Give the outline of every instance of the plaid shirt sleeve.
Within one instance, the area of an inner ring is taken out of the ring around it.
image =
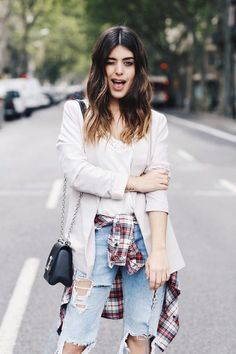
[[[180,294],[179,280],[178,282],[177,272],[171,274],[170,278],[167,283],[166,291],[162,310],[157,331],[157,343],[160,349],[164,351],[168,345],[174,338],[177,334],[179,327],[179,322],[178,301],[178,297]]]

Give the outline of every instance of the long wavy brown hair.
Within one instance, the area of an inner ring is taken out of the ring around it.
[[[109,108],[110,95],[105,70],[105,66],[110,53],[116,46],[121,45],[129,49],[134,54],[135,70],[135,76],[132,84],[127,94],[123,98],[119,99],[119,104],[121,116],[124,123],[124,127],[122,132],[120,138],[124,143],[129,144],[140,139],[145,136],[149,129],[151,118],[151,100],[152,92],[151,85],[148,79],[148,67],[146,54],[142,42],[136,33],[127,27],[123,26],[116,26],[108,29],[102,33],[96,43],[92,53],[92,63],[88,79],[87,88],[87,93],[89,104],[85,117],[84,131],[85,141],[93,144],[99,141],[100,137],[111,137],[111,124],[113,119],[113,115]]]

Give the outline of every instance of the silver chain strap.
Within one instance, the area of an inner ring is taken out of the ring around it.
[[[62,200],[61,219],[60,235],[60,239],[64,239],[64,233],[65,215],[66,199],[67,183],[67,179],[65,175],[64,176],[63,191]],[[76,206],[74,212],[72,219],[71,224],[66,237],[65,238],[66,243],[69,244],[70,244],[70,235],[72,231],[75,221],[80,205],[81,200],[83,196],[83,193],[80,193]]]
[[[83,196],[83,193],[80,193],[75,209],[72,219],[71,224],[66,237],[64,238],[65,214],[66,200],[67,180],[66,176],[64,175],[63,191],[62,200],[61,219],[60,235],[60,239],[64,241],[68,244],[70,245],[70,235],[72,231],[75,221],[80,205],[81,200]],[[86,108],[86,106],[84,102],[80,100],[77,100],[80,106],[83,117],[84,116]]]

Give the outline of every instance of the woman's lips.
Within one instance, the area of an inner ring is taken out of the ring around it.
[[[112,87],[115,89],[113,90],[121,91],[123,88],[126,82],[125,80],[120,80],[112,79],[111,81],[112,83]]]

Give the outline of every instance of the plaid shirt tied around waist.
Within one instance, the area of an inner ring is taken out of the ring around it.
[[[142,253],[139,251],[134,239],[134,225],[137,221],[134,215],[119,214],[113,218],[108,216],[100,215],[96,215],[95,220],[95,228],[100,229],[105,226],[112,224],[111,232],[108,238],[108,264],[111,269],[114,265],[121,266],[127,266],[127,270],[129,274],[133,274],[143,267],[145,263]]]
[[[127,266],[127,271],[132,275],[145,265],[145,261],[134,240],[134,224],[137,223],[136,219],[134,215],[125,215],[121,214],[114,217],[114,218],[102,215],[96,215],[95,220],[95,228],[100,229],[105,226],[112,224],[110,235],[108,237],[108,264],[111,268],[115,265],[122,266]],[[178,273],[176,272],[171,274],[169,279],[166,284],[166,290],[161,313],[157,330],[157,344],[161,351],[164,351],[168,345],[174,338],[178,331],[179,325],[178,297],[180,294],[180,290],[178,278]],[[112,285],[109,296],[103,309],[102,317],[110,319],[119,319],[123,318],[123,302],[122,279],[122,275],[119,269]],[[60,325],[58,329],[58,334],[60,334],[62,327],[67,305],[70,300],[72,291],[72,287],[66,287],[62,297],[60,312]]]

